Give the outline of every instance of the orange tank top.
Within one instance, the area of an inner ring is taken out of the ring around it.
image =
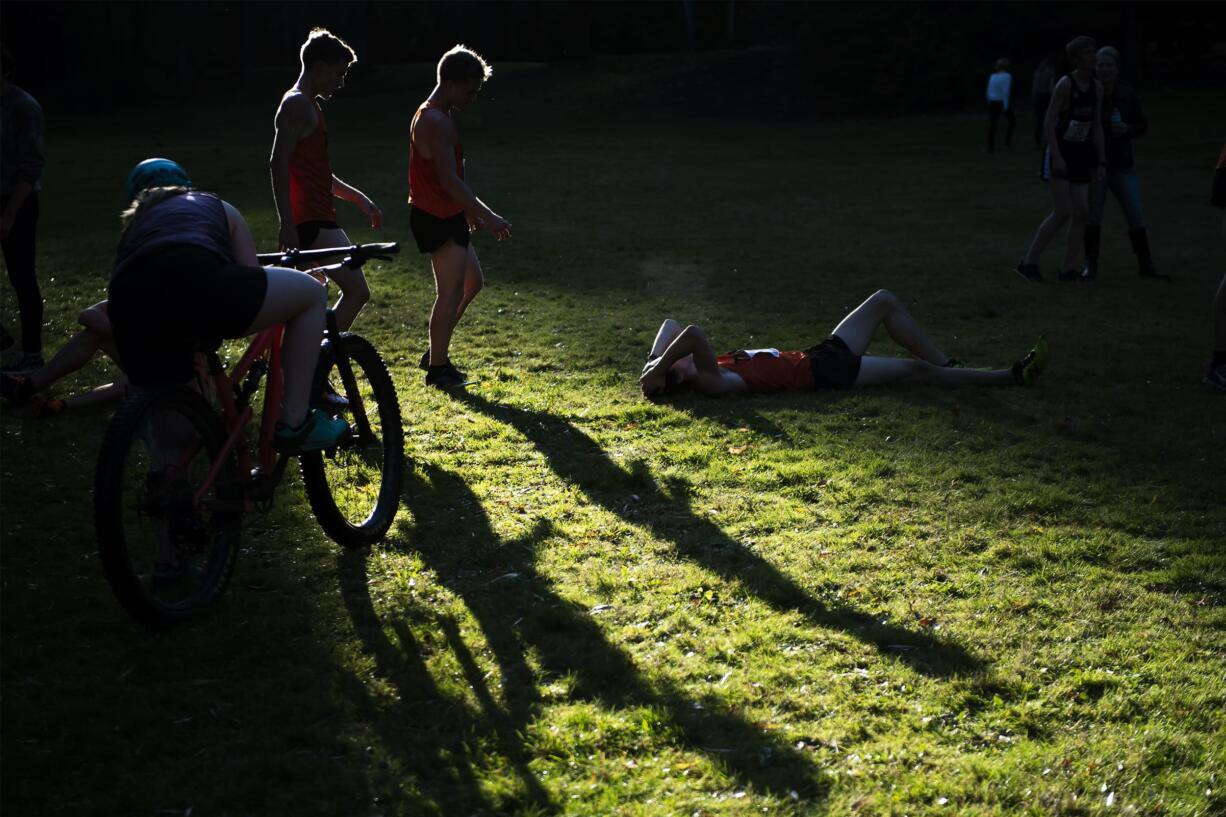
[[[312,100],[318,120],[315,130],[296,144],[289,160],[291,206],[295,225],[311,221],[322,221],[335,222],[336,216],[332,192],[332,174],[328,153],[328,140],[326,120],[317,102]]]
[[[750,392],[763,393],[786,391],[811,391],[816,389],[808,354],[797,351],[780,351],[772,349],[753,350],[742,350],[718,356],[716,361],[719,366],[735,373],[745,381]]]
[[[449,218],[463,211],[463,207],[451,198],[441,184],[434,160],[425,158],[413,147],[413,130],[425,110],[435,107],[426,102],[420,106],[414,116],[410,131],[409,150],[409,204],[439,218]],[[458,137],[454,149],[457,176],[464,179],[464,162],[462,145]]]

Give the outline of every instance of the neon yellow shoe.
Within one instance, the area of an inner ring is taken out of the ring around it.
[[[1046,369],[1050,359],[1050,352],[1045,337],[1040,337],[1032,349],[1020,360],[1013,365],[1012,372],[1015,380],[1019,385],[1030,386],[1034,384],[1040,373]]]

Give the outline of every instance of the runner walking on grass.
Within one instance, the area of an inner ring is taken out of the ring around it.
[[[328,100],[343,87],[347,72],[356,61],[356,55],[348,44],[325,29],[313,29],[300,50],[301,71],[296,83],[283,95],[276,114],[274,139],[270,161],[272,188],[280,225],[278,238],[281,248],[315,249],[350,246],[351,241],[337,222],[334,199],[339,198],[353,203],[370,218],[372,228],[379,230],[382,225],[382,212],[367,195],[333,174],[329,157],[328,126],[318,99]],[[346,332],[370,297],[369,287],[362,270],[344,268],[331,273],[342,292],[334,308],[338,329]]]
[[[945,354],[929,339],[899,299],[887,290],[879,290],[844,318],[826,339],[803,351],[782,351],[772,348],[735,351],[718,356],[702,328],[693,325],[683,328],[676,320],[668,319],[661,325],[639,382],[647,398],[692,389],[713,396],[748,393],[858,388],[912,382],[947,386],[1031,385],[1048,362],[1047,344],[1042,338],[1028,354],[1008,368],[989,370],[963,368],[961,363]],[[879,326],[884,326],[891,338],[912,353],[913,359],[864,355]]]
[[[480,55],[459,44],[442,56],[437,68],[437,84],[427,99],[419,106],[413,118],[410,131],[409,180],[410,225],[420,253],[429,254],[437,292],[429,320],[429,346],[418,364],[426,371],[425,384],[443,389],[466,384],[467,375],[452,364],[448,349],[456,325],[483,286],[483,275],[475,249],[470,242],[470,232],[486,231],[501,240],[511,237],[511,225],[479,199],[465,181],[465,159],[454,113],[472,104],[492,70]]]
[[[1061,227],[1068,223],[1065,251],[1058,275],[1060,281],[1077,281],[1080,271],[1079,259],[1084,241],[1084,230],[1087,219],[1089,188],[1092,179],[1104,177],[1107,164],[1101,118],[1102,87],[1094,77],[1097,44],[1091,37],[1079,36],[1067,43],[1066,52],[1074,70],[1057,82],[1045,119],[1045,130],[1050,158],[1050,181],[1053,209],[1040,225],[1024,258],[1016,267],[1016,272],[1025,279],[1037,283],[1043,280],[1038,267],[1038,258]]]

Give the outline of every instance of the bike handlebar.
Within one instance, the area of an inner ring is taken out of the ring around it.
[[[390,256],[399,252],[400,246],[398,242],[377,243],[357,244],[346,247],[339,247],[308,250],[291,249],[283,252],[258,254],[257,258],[260,264],[265,266],[274,265],[292,266],[301,261],[329,258],[344,256],[346,261],[356,266],[360,266],[370,259],[377,258],[390,261]]]

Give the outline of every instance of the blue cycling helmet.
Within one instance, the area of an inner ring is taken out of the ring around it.
[[[138,163],[130,172],[127,179],[127,192],[129,200],[135,199],[139,192],[147,188],[167,186],[181,186],[190,187],[192,183],[185,170],[176,162],[163,158],[151,158]]]

